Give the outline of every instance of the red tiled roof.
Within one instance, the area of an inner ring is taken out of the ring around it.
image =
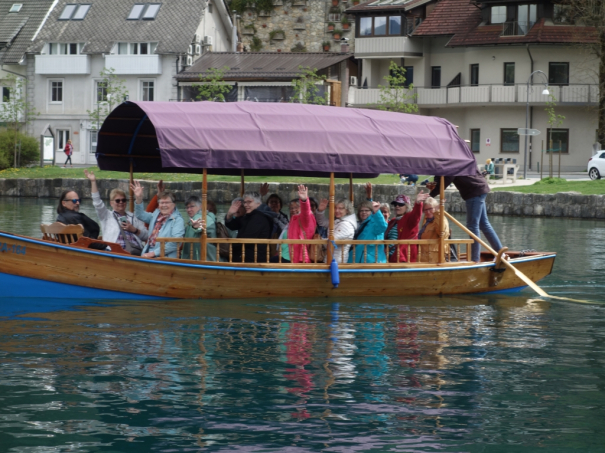
[[[414,31],[413,36],[429,36],[454,35],[475,28],[481,21],[481,13],[480,9],[468,0],[441,0],[429,15]]]

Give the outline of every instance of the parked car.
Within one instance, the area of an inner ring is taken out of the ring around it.
[[[605,173],[605,150],[599,151],[589,159],[587,168],[588,174],[591,180],[600,179]]]

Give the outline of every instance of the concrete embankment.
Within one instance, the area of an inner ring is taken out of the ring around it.
[[[487,209],[490,214],[525,216],[587,218],[605,219],[605,195],[582,195],[574,192],[553,194],[528,194],[502,191],[490,193],[486,199]],[[88,180],[82,179],[60,178],[62,179],[0,179],[0,196],[21,197],[58,198],[64,189],[75,190],[81,198],[90,198],[90,184]],[[228,203],[240,194],[240,184],[235,182],[208,182],[208,198],[218,204]],[[374,199],[383,202],[390,202],[399,194],[403,193],[413,197],[416,192],[415,187],[395,185],[374,185]],[[200,195],[201,182],[165,182],[166,188],[174,192],[178,201],[183,202],[191,195]],[[293,183],[272,183],[270,187],[270,193],[278,193],[285,202],[297,196],[297,185]],[[128,193],[128,180],[98,180],[100,194],[106,199],[113,188],[119,187]],[[447,211],[452,212],[465,212],[465,204],[456,191],[446,191]],[[328,186],[324,184],[308,184],[309,193],[318,199],[328,197]],[[156,192],[156,182],[142,181],[145,201]],[[348,184],[336,185],[336,198],[348,198]],[[365,200],[365,190],[362,184],[354,184],[355,200]],[[246,190],[258,190],[259,183],[246,184]]]

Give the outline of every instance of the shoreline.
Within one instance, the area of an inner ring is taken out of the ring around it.
[[[512,191],[491,191],[486,200],[488,214],[541,217],[560,217],[598,219],[605,219],[605,195],[585,195],[575,192],[565,192],[553,194],[543,194],[523,193]],[[5,197],[58,198],[63,190],[70,189],[76,191],[82,199],[91,199],[89,180],[82,178],[24,179],[0,179],[0,196]],[[240,194],[240,182],[208,182],[208,199],[218,203],[229,203]],[[399,194],[415,195],[417,187],[413,187],[396,184],[388,185],[380,184],[374,186],[374,200],[388,203]],[[178,202],[183,202],[192,194],[200,194],[201,182],[164,182],[166,188],[174,192]],[[285,203],[297,196],[297,183],[269,183],[269,193],[278,193]],[[106,200],[111,190],[118,187],[128,193],[128,179],[104,179],[97,181],[101,195]],[[448,212],[457,213],[466,212],[466,206],[456,190],[446,190],[446,204]],[[308,184],[309,193],[319,199],[328,197],[328,184]],[[141,181],[144,191],[144,199],[148,201],[155,192],[156,181]],[[336,184],[336,199],[349,197],[349,184]],[[364,184],[354,184],[354,197],[356,201],[365,199]],[[259,191],[259,183],[245,183],[245,189]]]

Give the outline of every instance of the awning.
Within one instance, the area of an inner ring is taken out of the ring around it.
[[[243,168],[246,175],[327,176],[332,172],[339,176],[372,177],[382,173],[399,174],[472,175],[476,173],[475,157],[450,122],[440,118],[364,109],[357,109],[289,103],[262,103],[248,102],[226,103],[204,102],[183,103],[161,102],[124,102],[111,113],[100,128],[97,152],[98,165],[103,170],[128,171],[132,160],[135,172],[178,172],[199,173],[206,167],[210,174],[239,175]]]

